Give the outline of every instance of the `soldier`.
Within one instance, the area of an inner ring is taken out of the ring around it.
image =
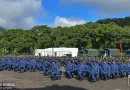
[[[77,71],[79,80],[83,80],[84,78],[83,74],[85,73],[85,64],[82,63],[82,61],[79,61],[79,63]]]
[[[49,73],[48,74],[49,70],[49,66],[46,60],[44,60],[43,65],[44,76],[47,76]]]
[[[83,70],[83,75],[85,79],[88,75],[89,73],[89,65],[87,65],[87,60],[84,60],[83,63],[85,66],[85,68]]]
[[[112,60],[111,69],[111,75],[113,80],[113,78],[116,79],[116,77],[118,74],[118,70],[119,68],[115,61],[116,60]]]
[[[19,68],[19,62],[16,58],[16,60],[14,64],[14,71],[17,72]]]
[[[125,65],[123,60],[120,61],[119,70],[120,76],[123,78],[125,76],[126,68],[125,70],[126,66],[127,65]]]
[[[0,71],[3,71],[2,63],[2,59],[0,59]]]
[[[106,60],[103,60],[103,64],[100,66],[101,76],[105,79],[103,80],[108,80],[108,76],[110,76],[110,68],[109,64],[107,64]]]
[[[51,79],[54,80],[58,80],[58,78],[62,79],[61,78],[59,75],[59,69],[58,65],[55,65],[57,64],[53,61],[52,60],[52,65],[50,70],[51,72]]]
[[[9,72],[12,68],[11,64],[12,66],[12,60],[8,58],[7,61],[8,59],[7,66]]]
[[[55,63],[58,67],[59,71],[61,67],[61,66],[59,61],[57,60],[59,59],[56,59]]]
[[[41,61],[39,61],[39,71],[42,71],[43,69],[43,62]]]
[[[36,71],[35,70],[36,62],[33,58],[30,62],[30,72]]]
[[[7,60],[3,58],[2,59],[2,68],[4,71],[7,67]]]
[[[77,75],[78,65],[79,64],[77,60],[78,59],[75,59],[73,65],[74,70],[74,74]]]
[[[67,59],[62,60],[63,66],[67,65],[67,60],[69,59],[65,58]]]
[[[126,76],[130,75],[130,61],[127,61],[126,68],[125,67],[126,71]]]
[[[70,62],[72,61],[68,60],[67,65],[65,65],[66,72],[66,76],[70,79],[74,76],[72,74],[74,70],[73,66],[74,68],[73,63]]]
[[[83,71],[84,74],[83,74],[85,78],[88,76],[89,70],[89,65],[87,65],[87,60],[84,60],[83,63],[85,65],[85,69]]]
[[[24,72],[25,70],[25,63],[22,59],[19,63],[19,70],[20,72]]]
[[[99,65],[98,65],[96,60],[92,60],[92,64],[90,68],[90,72],[92,80],[92,82],[96,82],[99,78]]]
[[[26,60],[25,61],[25,66],[26,70],[29,70],[30,66],[30,60],[28,59]]]

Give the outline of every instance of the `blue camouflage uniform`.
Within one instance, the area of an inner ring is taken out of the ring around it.
[[[3,69],[2,64],[2,59],[0,59],[0,71],[4,70]]]
[[[19,67],[18,69],[19,65],[19,62],[16,60],[14,63],[14,71],[18,71]]]
[[[88,66],[88,71],[89,75],[91,72],[92,60],[88,60],[90,61],[87,61],[86,65]]]
[[[56,59],[55,63],[59,70],[60,70],[61,67],[60,62],[59,63]]]
[[[43,62],[41,61],[37,62],[39,63],[39,71],[43,71]]]
[[[28,59],[26,60],[25,61],[25,66],[26,70],[29,70],[30,66],[30,60]]]
[[[12,60],[8,60],[7,65],[8,70],[9,72],[12,68],[11,64],[12,66]]]
[[[85,73],[85,68],[86,70],[85,64],[81,63],[83,62],[81,60],[79,66],[78,64],[78,69],[77,69],[79,80],[83,80],[84,78],[83,74]]]
[[[99,65],[97,64],[94,65],[93,63],[90,68],[90,73],[92,78],[92,82],[96,82],[97,81],[97,77],[99,77]],[[98,62],[95,60],[91,61],[94,62]]]
[[[86,66],[85,67],[83,70],[84,74],[86,75],[89,71],[89,64],[88,66],[86,61],[85,61],[82,63]]]
[[[129,75],[130,75],[130,60],[126,65],[126,69],[125,67],[126,71],[126,74]]]
[[[116,63],[112,63],[111,66],[111,74],[112,78],[116,78],[116,76],[118,72],[119,68],[117,64]]]
[[[119,72],[122,78],[123,77],[124,77],[126,70],[126,65],[123,63],[119,65]],[[122,60],[121,62],[123,62]]]
[[[72,63],[67,63],[67,65],[65,65],[66,73],[66,74],[70,80],[73,76],[72,75],[72,74],[74,70],[74,67]]]
[[[43,67],[44,75],[48,75],[49,74],[48,71],[50,70],[49,65],[46,60],[43,64]]]
[[[59,69],[58,65],[54,64],[51,66],[50,72],[51,70],[51,75],[54,80],[57,80],[59,76]]]
[[[75,60],[73,64],[73,66],[74,74],[77,75],[78,65],[79,64],[77,60]]]
[[[67,59],[64,59],[62,62],[64,66],[67,65]]]
[[[108,80],[108,73],[110,76],[111,71],[110,70],[110,65],[106,63],[104,63],[100,66],[100,70],[102,77],[103,75],[104,80]],[[105,59],[105,61],[106,61],[106,60]]]
[[[30,70],[31,72],[35,71],[36,61],[35,60],[31,60],[30,63]]]
[[[7,64],[7,60],[6,59],[2,59],[2,66],[3,70],[6,69]]]
[[[22,59],[19,63],[19,70],[20,72],[24,72],[25,70],[25,63]]]

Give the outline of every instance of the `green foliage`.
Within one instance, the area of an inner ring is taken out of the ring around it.
[[[124,19],[126,20],[127,18],[127,23],[126,27],[124,23],[119,20],[113,19],[117,21],[111,21],[111,19],[104,20],[100,20],[94,23],[90,22],[82,25],[78,25],[69,27],[59,27],[53,28],[49,27],[46,25],[36,26],[29,30],[15,29],[11,29],[0,32],[0,55],[34,55],[35,48],[36,49],[40,49],[52,47],[76,47],[80,49],[86,49],[93,48],[101,50],[105,48],[119,48],[120,39],[123,43],[123,48],[124,50],[129,49],[130,45],[130,32],[129,17],[128,17]],[[121,23],[123,23],[122,24],[118,24]]]
[[[104,24],[108,24],[112,22],[113,22],[122,27],[126,26],[130,26],[130,17],[126,17],[124,18],[111,18],[100,20],[97,21],[97,23]]]

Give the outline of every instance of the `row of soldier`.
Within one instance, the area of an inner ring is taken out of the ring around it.
[[[115,60],[109,60],[109,61],[105,59],[101,60],[103,61],[98,62],[97,60],[93,59],[94,60],[90,60],[86,61],[87,60],[82,61],[82,60],[78,62],[76,59],[74,62],[71,62],[69,59],[67,62],[63,62],[65,63],[66,73],[68,77],[68,78],[72,78],[73,76],[72,72],[73,73],[75,74],[73,75],[77,75],[78,79],[81,80],[85,79],[86,76],[90,77],[88,78],[91,79],[92,82],[95,82],[100,79],[108,80],[110,78],[114,79],[118,77],[116,76],[119,76],[123,78],[125,76],[126,76],[130,75],[130,61],[124,62],[124,60],[117,61]]]
[[[80,59],[76,58],[70,59],[68,58],[60,60],[55,58],[46,58],[48,59],[42,58],[14,58],[9,57],[5,58],[1,58],[0,61],[0,69],[3,70],[8,69],[9,71],[12,70],[22,72],[30,71],[32,72],[37,70],[42,71],[44,71],[44,75],[51,75],[51,79],[54,80],[61,79],[61,65],[63,65],[65,69],[65,73],[64,73],[66,77],[70,79],[76,76],[78,78],[76,79],[82,80],[86,78],[87,78],[93,82],[95,82],[100,79],[108,80],[110,78],[114,79],[115,78],[118,76],[123,77],[129,75],[130,75],[130,62],[128,59],[127,61],[121,60],[115,61],[117,60],[108,60],[104,59],[101,61],[99,61],[94,58],[89,59],[84,59],[84,61],[81,57]]]

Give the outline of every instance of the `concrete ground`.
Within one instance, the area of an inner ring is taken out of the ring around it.
[[[13,89],[11,90],[130,90],[130,87],[128,85],[128,79],[127,77],[123,78],[111,79],[107,81],[105,81],[101,80],[94,83],[92,83],[87,80],[79,81],[74,78],[70,80],[66,78],[65,77],[63,74],[61,80],[53,81],[52,82],[49,76],[43,76],[43,72],[38,71],[36,72],[29,72],[29,71],[24,73],[20,73],[12,71],[8,71],[4,70],[6,71],[1,71],[0,74],[0,83],[15,83],[15,86],[11,88]],[[0,89],[2,89],[1,87]],[[3,89],[5,89],[4,87]]]

